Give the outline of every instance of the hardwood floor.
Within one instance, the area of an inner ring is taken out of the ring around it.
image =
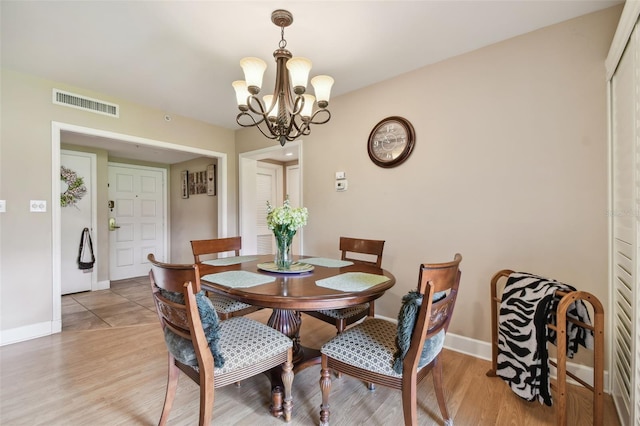
[[[166,350],[157,318],[147,323],[147,301],[137,298],[138,314],[129,303],[114,296],[142,297],[141,288],[149,289],[145,278],[127,286],[114,286],[111,296],[85,294],[82,307],[101,320],[90,320],[91,326],[72,325],[71,316],[80,307],[70,308],[62,316],[69,321],[62,333],[0,347],[0,425],[157,425],[163,402],[166,380]],[[485,377],[489,362],[445,349],[443,356],[447,405],[456,425],[555,425],[554,408],[524,401],[515,396],[500,379]],[[379,386],[371,393],[360,381],[344,376],[333,380],[330,400],[332,425],[403,425],[400,392]],[[269,416],[268,380],[265,375],[259,375],[237,386],[229,386],[216,390],[212,425],[282,425],[282,421]],[[319,387],[319,365],[298,373],[294,380],[294,407],[292,425],[317,425],[321,397]],[[169,425],[195,425],[198,418],[198,387],[186,377],[181,377]],[[421,394],[418,406],[419,425],[442,425],[431,378],[427,378],[419,387]],[[591,425],[590,393],[580,387],[571,386],[569,402],[569,425]],[[302,344],[317,348],[335,333],[335,328],[306,315],[303,319]],[[605,426],[619,425],[611,397],[605,397]],[[271,310],[262,310],[249,316],[265,323]],[[89,296],[102,297],[101,302],[88,302]],[[135,318],[142,319],[142,325],[130,325]]]

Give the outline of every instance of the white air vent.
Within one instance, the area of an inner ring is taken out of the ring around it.
[[[113,104],[83,96],[53,88],[53,102],[54,104],[67,106],[113,117],[119,117],[119,105]]]

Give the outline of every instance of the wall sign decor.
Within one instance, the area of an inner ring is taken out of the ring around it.
[[[189,173],[185,170],[186,171],[181,171],[181,196],[184,200],[185,199],[189,198],[189,194],[188,177]]]
[[[207,192],[207,180],[206,176],[207,172],[205,171],[192,172],[188,174],[189,190],[189,195],[206,194]]]
[[[216,171],[217,168],[215,164],[207,165],[207,195],[213,196],[217,195],[217,175]]]

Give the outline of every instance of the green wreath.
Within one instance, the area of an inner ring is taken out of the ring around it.
[[[86,194],[87,190],[84,184],[82,177],[78,177],[74,171],[63,166],[61,166],[60,175],[61,180],[67,184],[67,189],[61,193],[60,200],[62,207],[73,206]]]

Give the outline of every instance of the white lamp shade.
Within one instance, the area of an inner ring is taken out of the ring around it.
[[[246,82],[242,80],[237,80],[232,83],[232,85],[235,90],[237,102],[238,106],[247,106],[247,100],[250,95],[249,91],[248,91]]]
[[[271,104],[272,106],[274,96],[272,95],[266,95],[263,97],[263,101],[265,105],[266,110],[269,111],[268,117],[271,119],[275,119],[277,117],[278,111],[278,102],[276,98],[275,105],[272,110],[271,108]]]
[[[307,94],[303,94],[304,100],[304,105],[300,114],[303,117],[307,118],[311,117],[313,110],[313,106],[315,102],[315,98],[313,95]]]
[[[293,57],[287,61],[286,66],[289,71],[290,75],[291,83],[293,87],[306,87],[310,70],[312,66],[312,62],[308,59],[303,57]]]
[[[266,69],[267,65],[264,61],[258,58],[252,57],[246,57],[241,60],[240,64],[243,70],[245,76],[245,80],[248,87],[254,86],[260,88],[262,85],[263,75]]]
[[[319,103],[324,102],[328,103],[330,97],[330,93],[334,80],[332,77],[324,75],[320,75],[312,78],[311,83],[313,85],[316,98]]]

